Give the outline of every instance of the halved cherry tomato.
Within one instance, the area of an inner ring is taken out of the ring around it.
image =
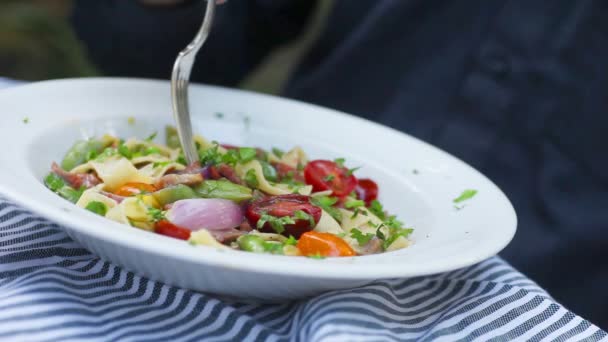
[[[348,195],[354,190],[357,183],[356,177],[348,172],[346,168],[338,166],[335,162],[327,160],[316,160],[308,163],[305,168],[304,172],[306,183],[313,186],[314,191],[319,191],[332,190],[334,195],[338,197],[342,197]]]
[[[350,256],[355,256],[356,252],[341,238],[332,234],[312,231],[302,234],[297,243],[297,247],[303,256],[321,256],[325,257]]]
[[[157,190],[155,186],[148,184],[135,182],[131,182],[123,185],[116,190],[114,194],[121,196],[128,197],[137,195],[143,193],[148,193],[153,192]]]
[[[301,171],[299,171],[295,168],[288,165],[284,163],[279,162],[277,163],[273,163],[272,165],[275,169],[277,171],[277,175],[279,180],[283,180],[287,178],[291,178],[295,181],[304,183],[305,179]]]
[[[369,179],[359,179],[355,190],[357,194],[357,197],[365,202],[366,206],[370,206],[371,202],[377,199],[378,195],[378,186],[373,180]]]
[[[284,224],[285,229],[281,234],[287,236],[292,235],[297,238],[305,232],[312,230],[320,220],[322,210],[318,207],[311,204],[308,196],[293,194],[288,195],[270,196],[253,202],[249,205],[246,212],[246,216],[251,226],[256,227],[260,218],[264,214],[279,218],[284,217],[293,217],[296,224]],[[302,219],[294,219],[295,213],[300,210],[311,216],[314,221],[314,225],[310,220]],[[262,231],[274,233],[276,232],[267,221],[261,229]]]
[[[179,239],[184,240],[188,240],[190,237],[191,231],[185,228],[177,226],[166,220],[162,220],[157,222],[155,228],[155,232],[159,234]]]

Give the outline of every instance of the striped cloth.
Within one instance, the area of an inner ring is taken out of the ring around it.
[[[402,341],[511,340],[550,341],[608,340],[606,333],[552,300],[550,296],[528,279],[497,257],[468,268],[440,275],[408,279],[382,280],[361,288],[327,293],[315,298],[270,305],[245,303],[223,300],[213,296],[181,289],[145,279],[99,259],[73,241],[56,225],[0,198],[0,340],[29,341],[253,341]]]

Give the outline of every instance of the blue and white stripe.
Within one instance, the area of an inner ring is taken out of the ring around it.
[[[378,281],[365,287],[329,293],[310,299],[281,304],[261,305],[240,303],[173,287],[144,279],[98,259],[73,241],[57,226],[0,198],[0,340],[29,341],[200,341],[285,341],[289,340],[310,341],[400,341],[511,340],[552,341],[608,340],[607,333],[553,301],[551,297],[531,281],[498,258],[493,258],[472,267],[439,275],[420,278]]]

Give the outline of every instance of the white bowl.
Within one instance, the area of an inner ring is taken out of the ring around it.
[[[205,247],[194,247],[184,242],[118,224],[76,207],[46,189],[41,180],[49,170],[52,161],[59,161],[72,143],[78,138],[110,132],[125,137],[135,136],[144,137],[172,122],[169,86],[168,82],[125,79],[81,79],[42,82],[0,91],[1,128],[0,193],[29,209],[62,225],[70,236],[101,257],[151,279],[186,288],[225,295],[271,300],[306,296],[329,290],[356,287],[381,278],[411,277],[453,270],[476,263],[496,254],[510,242],[516,230],[516,215],[508,199],[491,181],[466,164],[442,151],[403,133],[350,115],[312,105],[275,97],[216,87],[193,85],[190,93],[193,121],[198,133],[223,142],[260,146],[264,148],[302,146],[312,159],[345,157],[349,165],[362,165],[358,175],[375,179],[380,186],[380,199],[389,211],[414,228],[413,245],[406,249],[377,255],[349,258],[315,259],[256,254],[238,251],[220,251]],[[478,194],[457,211],[452,201],[465,189],[477,189]],[[129,124],[129,117],[135,118],[135,124]]]

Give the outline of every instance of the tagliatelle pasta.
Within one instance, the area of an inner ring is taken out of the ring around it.
[[[222,249],[317,258],[362,255],[386,252],[404,248],[411,244],[410,235],[414,229],[407,228],[394,216],[388,215],[377,200],[378,186],[372,179],[358,179],[354,174],[355,169],[346,168],[344,159],[310,161],[304,151],[298,146],[285,153],[276,147],[268,151],[251,147],[239,147],[211,142],[200,136],[195,138],[200,160],[189,165],[185,162],[174,127],[166,127],[166,145],[154,143],[155,134],[145,139],[130,138],[126,141],[106,134],[103,138],[76,142],[73,148],[69,150],[61,164],[64,168],[54,165],[44,181],[48,188],[82,208],[116,222],[182,240],[188,240],[190,244]]]

